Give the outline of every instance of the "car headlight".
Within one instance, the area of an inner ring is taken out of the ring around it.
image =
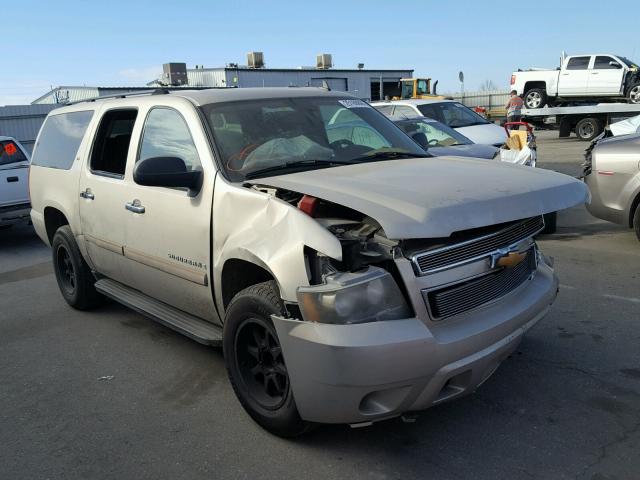
[[[306,287],[299,287],[297,291],[299,306],[304,320],[322,323],[339,324],[350,324],[407,318],[412,315],[398,286],[392,276],[386,271],[380,268],[371,266],[366,270],[359,272],[342,272],[327,276],[325,284]]]

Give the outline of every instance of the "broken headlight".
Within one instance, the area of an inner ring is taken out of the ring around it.
[[[362,272],[339,272],[326,277],[326,282],[320,285],[298,288],[297,296],[302,315],[304,320],[322,323],[339,324],[350,324],[399,319],[411,317],[411,313],[399,288],[392,276],[386,270],[371,266]]]

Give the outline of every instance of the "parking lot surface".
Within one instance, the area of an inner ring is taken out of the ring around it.
[[[518,349],[474,395],[423,412],[413,424],[395,419],[357,430],[344,426],[325,426],[298,440],[282,440],[261,430],[242,410],[227,380],[221,351],[202,346],[113,302],[91,313],[71,310],[61,298],[50,264],[49,251],[27,226],[0,231],[0,479],[145,478],[195,479],[214,478],[406,479],[413,478],[462,479],[639,479],[640,409],[640,244],[631,230],[592,218],[582,206],[560,213],[558,234],[539,238],[543,252],[553,257],[561,283],[560,295],[546,318],[531,330]],[[539,137],[539,166],[578,176],[585,143],[572,139],[558,139],[556,132],[542,132]]]

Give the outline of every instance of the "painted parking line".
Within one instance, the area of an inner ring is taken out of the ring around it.
[[[602,294],[601,296],[605,298],[616,300],[620,300],[629,302],[633,303],[637,303],[640,304],[640,298],[631,297],[627,297],[609,294]]]

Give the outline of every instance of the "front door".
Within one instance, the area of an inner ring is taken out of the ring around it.
[[[560,70],[558,85],[558,96],[581,96],[587,94],[589,72],[588,68],[591,60],[591,56],[576,56],[569,59],[565,69]]]
[[[127,193],[124,175],[129,156],[133,162],[133,154],[130,150],[131,135],[138,113],[135,108],[117,108],[105,111],[101,117],[88,160],[81,171],[79,186],[79,207],[83,236],[89,257],[95,268],[99,273],[113,279],[126,283],[127,278],[124,254],[124,244],[126,225],[126,218],[124,204],[127,198]]]
[[[126,201],[120,206],[126,217],[127,232],[124,251],[130,265],[128,284],[152,297],[199,317],[218,323],[218,317],[214,307],[211,284],[210,245],[211,213],[215,172],[207,140],[196,112],[192,107],[185,112],[186,117],[170,106],[156,106],[146,112],[146,118],[140,132],[134,135],[138,140],[136,162],[153,157],[177,157],[184,161],[188,170],[202,170],[204,175],[203,185],[199,193],[190,192],[185,189],[145,186],[136,184],[133,178],[133,166],[126,172],[129,185]]]
[[[589,80],[588,89],[590,94],[595,95],[601,94],[612,95],[620,94],[625,72],[622,64],[613,57],[604,55],[597,55],[592,68],[589,72]]]

